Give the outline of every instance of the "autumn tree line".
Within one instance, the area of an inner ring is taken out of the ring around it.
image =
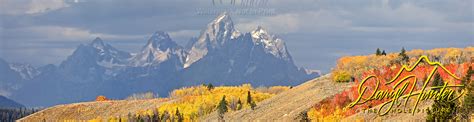
[[[133,114],[129,113],[127,116],[123,117],[97,118],[89,121],[99,121],[120,122],[170,122],[168,121],[175,122],[181,122],[185,121],[185,119],[184,115],[180,110],[179,108],[176,108],[174,112],[170,112],[166,110],[165,111],[160,113],[157,109],[153,109],[151,114],[143,114],[137,113]],[[225,113],[231,110],[235,111],[243,109],[243,103],[240,99],[236,102],[230,102],[226,100],[226,96],[224,95],[216,107],[216,108],[218,115],[218,120],[223,121],[225,117]],[[249,90],[247,93],[247,98],[246,103],[250,105],[250,109],[253,110],[257,107],[256,101],[252,100],[251,92]],[[195,118],[191,120],[197,120],[197,118]],[[212,90],[212,86],[207,88],[211,88]]]
[[[286,86],[258,87],[254,88],[249,84],[245,84],[238,86],[215,86],[211,84],[203,84],[203,85],[187,87],[178,89],[172,91],[167,99],[173,99],[178,100],[173,102],[165,103],[155,108],[137,111],[133,113],[124,113],[124,115],[115,117],[111,116],[106,116],[98,117],[88,121],[133,122],[145,122],[178,121],[176,122],[185,121],[199,121],[201,117],[207,116],[212,113],[215,113],[219,120],[223,120],[227,117],[224,115],[228,112],[241,110],[247,108],[252,110],[257,109],[257,103],[289,89],[291,87]],[[150,96],[149,94],[144,96]],[[161,97],[156,99],[162,99]],[[99,102],[103,99],[98,100]]]
[[[427,121],[448,121],[452,120],[461,121],[472,118],[474,107],[474,84],[472,81],[474,74],[472,70],[474,66],[474,47],[467,47],[465,48],[440,48],[429,50],[412,50],[408,51],[403,48],[398,52],[392,53],[388,53],[381,49],[376,49],[374,54],[370,55],[354,56],[349,56],[341,57],[332,71],[331,75],[333,82],[354,82],[357,84],[364,78],[370,75],[377,75],[380,79],[380,83],[383,84],[392,79],[400,70],[402,66],[412,66],[422,56],[428,57],[430,61],[434,61],[439,62],[455,75],[463,80],[456,79],[450,76],[445,72],[439,70],[430,81],[431,87],[443,85],[449,81],[450,85],[454,84],[459,85],[464,85],[464,88],[455,88],[456,92],[454,96],[463,96],[455,101],[435,100],[427,113]],[[299,115],[302,120],[316,120],[336,121],[355,114],[360,110],[371,108],[387,101],[372,101],[359,106],[348,108],[344,108],[358,96],[357,86],[353,86],[352,88],[328,98],[316,104],[306,113],[304,112]],[[403,76],[411,74],[416,76],[418,83],[422,83],[426,80],[428,72],[426,71],[431,71],[432,67],[423,61],[412,73],[402,73]],[[373,88],[377,85],[373,82],[370,82],[365,84]],[[378,89],[386,89],[392,87],[385,87],[383,85]],[[370,90],[366,92],[372,92]]]
[[[223,121],[224,120],[224,116],[227,111],[228,113],[228,108],[235,110],[233,111],[241,110],[243,105],[240,99],[236,102],[234,102],[229,105],[225,98],[225,94],[220,102],[219,101],[218,110],[217,108],[219,120]],[[254,100],[253,102],[250,91],[248,91],[247,94],[247,101],[246,101],[250,106],[251,110],[253,110],[255,109],[257,105],[256,104]]]
[[[408,51],[404,48],[401,49],[400,52],[388,53],[378,47],[373,55],[349,56],[345,56],[338,59],[336,66],[332,70],[331,76],[335,82],[351,82],[355,80],[365,72],[370,70],[379,69],[386,67],[400,67],[400,65],[407,65],[409,66],[417,61],[419,57],[423,56],[427,56],[431,61],[439,62],[444,65],[449,64],[462,64],[467,63],[474,62],[474,47],[468,47],[464,48],[440,48],[428,50],[424,50],[416,49]]]
[[[152,114],[144,115],[137,114],[133,115],[129,113],[126,117],[112,117],[104,120],[106,120],[110,122],[169,122],[167,121],[176,122],[183,122],[184,120],[183,114],[179,112],[179,109],[176,109],[175,113],[171,113],[167,111],[165,111],[162,113],[158,112],[157,110],[153,110],[153,112]],[[98,119],[90,120],[88,121],[101,121],[104,119],[96,118]]]

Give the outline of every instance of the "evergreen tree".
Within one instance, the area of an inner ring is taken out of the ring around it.
[[[256,103],[252,100],[251,93],[252,92],[248,91],[247,100],[247,102],[250,106],[252,110],[254,110],[256,106]]]
[[[257,106],[255,102],[253,100],[250,105],[251,109],[254,110],[255,110],[256,105]]]
[[[453,119],[456,115],[456,103],[453,101],[449,101],[445,99],[440,99],[442,100],[435,100],[434,104],[431,107],[427,112],[427,121],[448,121]]]
[[[178,122],[183,122],[184,119],[182,114],[180,113],[178,108],[176,108],[175,116]]]
[[[300,122],[310,122],[308,115],[306,111],[302,112],[297,116],[300,118]]]
[[[237,102],[237,110],[241,110],[243,106],[242,101],[241,103],[240,97]]]
[[[401,54],[405,54],[406,52],[405,48],[403,46],[400,53]]]
[[[248,91],[247,98],[247,102],[249,105],[252,101],[251,93],[252,92]]]
[[[387,55],[384,49],[381,54],[382,55],[386,56]]]
[[[219,101],[218,107],[218,111],[219,119],[222,120],[224,119],[224,114],[228,111],[227,106],[227,101],[225,99],[225,94],[220,102]]]
[[[379,48],[377,48],[376,51],[376,56],[380,56],[382,54]]]
[[[443,80],[440,74],[438,73],[437,72],[434,76],[432,84],[432,87],[443,86],[444,84]],[[439,89],[440,88],[436,89],[439,90]]]
[[[404,47],[403,47],[400,53],[399,52],[399,57],[401,61],[407,63],[409,60],[409,58],[407,54],[406,55],[406,51]]]
[[[472,66],[469,66],[468,70],[467,70],[466,74],[461,81],[463,85],[464,84],[466,87],[468,85],[471,80],[472,79],[470,79],[473,74],[474,76],[474,69],[473,71]]]
[[[432,82],[431,87],[439,87],[444,85],[444,82],[440,74],[438,73],[436,73],[433,77],[433,78]],[[433,90],[438,91],[441,89],[439,88],[432,88]]]
[[[458,105],[457,101],[451,101],[447,99],[441,99],[439,100],[435,100],[434,103],[431,107],[427,112],[427,121],[448,121],[453,119],[456,117],[457,113],[459,113],[463,110],[458,110]],[[438,73],[437,72],[434,76],[433,82],[432,83],[432,87],[441,86],[445,85],[444,84],[444,82],[440,74]],[[441,90],[438,87],[437,91]],[[452,95],[455,96],[457,95]]]
[[[215,88],[214,87],[212,84],[212,83],[209,83],[207,86],[207,88],[209,91]]]
[[[472,82],[471,77],[473,74],[474,76],[474,71],[471,66],[470,66],[463,79],[462,82],[465,87],[464,90],[466,93],[463,100],[461,117],[465,119],[469,119],[469,117],[473,114],[474,110],[474,82]]]

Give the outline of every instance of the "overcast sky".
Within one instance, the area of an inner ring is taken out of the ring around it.
[[[198,12],[217,11],[232,8],[237,11],[249,9],[254,10],[270,10],[269,14],[242,14],[230,13],[237,28],[242,32],[248,32],[260,25],[279,37],[284,39],[290,52],[298,66],[328,72],[338,57],[349,55],[360,55],[374,53],[376,48],[381,48],[391,52],[399,51],[402,47],[409,49],[430,49],[440,47],[461,47],[474,46],[474,0],[342,0],[277,0],[237,0],[235,5],[230,4],[230,0],[223,0],[222,4],[217,0],[196,0],[34,0],[0,0],[0,57],[10,62],[27,63],[37,66],[48,64],[58,64],[74,51],[78,45],[88,43],[98,36],[119,49],[134,52],[138,51],[146,42],[146,38],[156,30],[167,31],[178,44],[184,44],[192,37],[198,36],[200,31],[217,15],[211,13],[203,14]],[[241,1],[255,1],[263,3],[252,6],[242,6]]]

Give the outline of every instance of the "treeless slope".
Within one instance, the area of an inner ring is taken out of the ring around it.
[[[225,119],[234,121],[245,120],[261,120],[265,121],[276,120],[293,120],[297,119],[300,113],[307,110],[315,104],[321,101],[326,98],[341,92],[349,88],[354,83],[335,83],[329,78],[330,74],[314,79],[304,83],[289,90],[279,94],[273,97],[258,103],[255,110],[251,110],[250,108],[246,108],[239,111],[230,112],[225,115]],[[215,111],[214,113],[206,117],[201,118],[205,121],[217,120],[217,115]]]
[[[155,109],[160,105],[167,102],[171,102],[174,100],[162,99],[151,99],[147,100],[115,100],[111,101],[91,102],[78,103],[62,105],[59,105],[45,109],[36,113],[23,118],[17,121],[38,121],[45,120],[49,121],[54,120],[87,120],[94,119],[100,117],[104,118],[111,117],[126,116],[130,113],[133,114],[141,111]]]

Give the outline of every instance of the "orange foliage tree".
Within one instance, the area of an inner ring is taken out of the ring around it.
[[[101,101],[108,101],[109,99],[102,95],[100,95],[96,97],[96,101],[100,102]]]
[[[380,81],[380,84],[384,84],[393,78],[400,70],[402,66],[397,60],[398,53],[392,53],[385,56],[367,55],[369,56],[348,56],[340,58],[332,72],[332,79],[336,82],[343,82],[352,81],[356,84],[349,89],[326,99],[314,105],[308,112],[309,118],[315,120],[338,120],[354,114],[366,109],[374,107],[388,101],[388,99],[375,101],[371,101],[365,104],[356,106],[349,108],[347,107],[350,102],[355,101],[359,95],[358,91],[358,87],[360,80],[368,76],[373,75],[377,76]],[[448,71],[453,73],[457,76],[464,76],[469,66],[474,66],[474,47],[468,47],[466,48],[440,48],[426,51],[418,50],[407,51],[406,53],[410,58],[406,65],[411,66],[422,55],[428,56],[431,61],[439,62],[446,67]],[[403,72],[399,78],[402,78],[409,75],[415,75],[417,79],[415,83],[416,85],[415,89],[419,90],[433,67],[422,62],[413,72]],[[460,84],[460,81],[450,77],[446,71],[438,69],[438,72],[445,81],[454,81],[453,84]],[[369,81],[365,84],[368,88],[368,93],[372,93],[373,89],[377,84],[373,81]],[[387,85],[380,85],[378,90],[392,90],[393,84]],[[353,77],[353,81],[349,79]]]

